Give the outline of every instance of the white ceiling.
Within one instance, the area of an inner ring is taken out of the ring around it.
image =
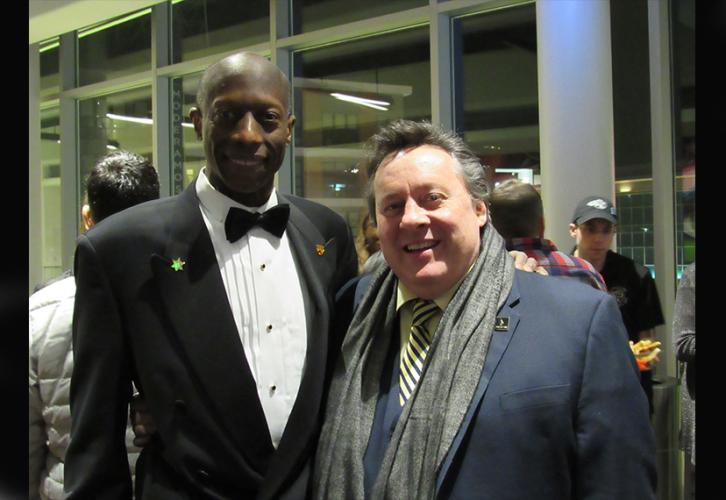
[[[81,28],[165,1],[165,0],[29,0],[29,45],[64,33]]]

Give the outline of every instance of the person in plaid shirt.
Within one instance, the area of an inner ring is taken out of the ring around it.
[[[527,256],[532,258],[552,276],[565,276],[575,278],[599,290],[608,291],[603,278],[587,260],[559,251],[552,241],[544,238],[544,220],[541,196],[533,186],[515,179],[510,179],[497,186],[489,196],[490,214],[493,225],[505,240],[508,252],[514,250],[524,252]]]

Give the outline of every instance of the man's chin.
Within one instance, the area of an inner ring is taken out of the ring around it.
[[[423,268],[414,274],[408,275],[406,279],[401,279],[402,283],[412,292],[424,299],[432,299],[440,296],[448,290],[447,282],[451,279],[444,270],[427,269]]]

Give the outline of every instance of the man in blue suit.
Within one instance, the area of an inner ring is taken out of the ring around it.
[[[646,400],[638,382],[638,373],[617,306],[610,296],[578,282],[515,271],[500,235],[488,224],[486,170],[459,137],[424,122],[397,121],[385,127],[368,142],[369,208],[376,224],[386,264],[369,279],[368,290],[357,307],[333,379],[315,462],[313,496],[322,499],[406,498],[565,499],[655,499],[655,449]]]

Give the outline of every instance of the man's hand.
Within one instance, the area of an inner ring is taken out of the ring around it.
[[[629,341],[630,347],[636,359],[636,361],[640,371],[644,371],[651,370],[655,364],[659,362],[658,354],[662,351],[660,348],[661,342],[648,339],[643,339],[636,343]]]
[[[146,402],[140,394],[136,393],[133,397],[130,406],[130,415],[133,431],[135,435],[133,442],[136,447],[143,447],[149,444],[153,436],[157,431],[156,426],[148,410]]]
[[[515,268],[527,272],[536,272],[542,275],[548,275],[547,271],[541,266],[539,266],[536,260],[532,258],[527,256],[526,253],[519,251],[513,250],[508,252],[513,259],[514,257],[514,262]]]

